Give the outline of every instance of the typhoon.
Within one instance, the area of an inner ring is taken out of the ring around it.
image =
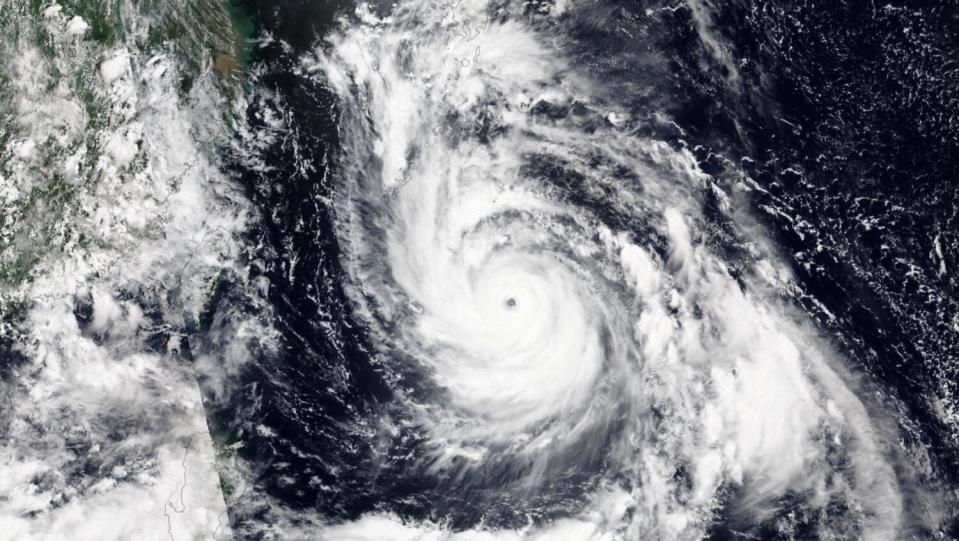
[[[110,1],[100,12],[81,2],[25,7],[0,22],[24,30],[9,44],[0,88],[12,99],[0,138],[5,223],[0,429],[0,520],[19,539],[316,539],[332,541],[437,540],[953,539],[959,537],[959,357],[959,298],[956,294],[958,122],[959,68],[948,56],[959,43],[955,7],[800,3],[435,0],[388,2],[180,2],[171,8]],[[26,224],[34,217],[56,233],[37,236]]]
[[[423,435],[423,457],[416,466],[440,478],[448,497],[495,509],[508,501],[507,520],[523,526],[529,513],[558,516],[571,509],[570,524],[540,535],[696,538],[704,534],[718,502],[726,500],[742,520],[761,522],[776,514],[777,501],[789,495],[812,507],[824,535],[893,538],[902,520],[902,493],[887,460],[880,426],[831,365],[836,355],[778,298],[791,279],[760,246],[747,256],[746,271],[735,277],[704,241],[700,193],[713,187],[688,151],[640,134],[637,121],[592,81],[544,46],[549,38],[508,16],[486,14],[484,4],[458,3],[399,6],[382,20],[366,12],[359,27],[331,38],[332,48],[307,68],[323,75],[340,97],[343,152],[336,211],[352,298],[372,327],[374,343],[389,363],[409,363],[436,387],[425,399],[404,393],[411,421]],[[553,499],[558,486],[566,497]]]

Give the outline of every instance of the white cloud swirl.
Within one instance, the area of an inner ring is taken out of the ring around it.
[[[303,62],[304,71],[322,79],[339,95],[341,159],[336,211],[357,310],[370,324],[386,366],[402,362],[424,371],[439,388],[430,398],[406,397],[432,442],[435,471],[452,468],[454,458],[477,470],[492,457],[511,457],[523,465],[513,484],[537,491],[561,455],[603,453],[606,471],[585,510],[569,524],[591,538],[699,538],[722,503],[738,493],[735,512],[760,522],[776,511],[778,499],[792,493],[823,513],[832,500],[847,505],[832,527],[838,534],[851,522],[865,538],[894,538],[903,506],[897,482],[863,404],[831,366],[839,359],[781,300],[790,278],[754,239],[751,269],[737,278],[704,240],[701,192],[713,188],[689,152],[635,134],[641,122],[599,98],[590,81],[563,59],[561,46],[504,11],[490,14],[484,1],[400,5],[384,20],[365,10],[314,57]],[[441,526],[400,526],[394,517],[369,517],[357,523],[330,527],[328,535],[363,539],[363,525],[423,536]],[[536,538],[534,530],[482,534]],[[565,111],[555,119],[535,113],[545,107]]]

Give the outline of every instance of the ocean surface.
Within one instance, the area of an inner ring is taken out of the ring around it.
[[[680,2],[443,0],[415,2],[60,0],[59,4],[0,0],[0,530],[18,539],[606,540],[631,539],[959,539],[959,55],[959,5],[954,2]]]

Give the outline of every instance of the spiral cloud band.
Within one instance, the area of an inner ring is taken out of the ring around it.
[[[403,428],[415,428],[431,451],[421,467],[449,479],[452,487],[478,488],[494,477],[532,517],[563,511],[574,516],[540,529],[534,524],[486,528],[483,535],[505,538],[701,538],[720,504],[747,521],[763,521],[780,511],[785,497],[816,512],[821,535],[892,538],[902,522],[903,494],[880,435],[882,423],[871,418],[840,358],[788,305],[791,278],[744,219],[731,210],[726,194],[701,172],[689,151],[651,137],[656,118],[634,118],[591,82],[587,72],[559,54],[549,35],[506,8],[496,10],[477,0],[401,4],[385,17],[365,8],[322,49],[301,62],[301,69],[336,91],[342,152],[337,175],[337,225],[355,309],[371,327],[379,362],[394,374],[404,402]],[[468,536],[469,532],[443,534],[444,522],[411,524],[391,515],[372,515],[327,529],[330,539],[418,538],[428,535]],[[703,208],[710,199],[744,250],[736,266],[718,251]],[[585,498],[546,498],[559,485],[581,487]]]

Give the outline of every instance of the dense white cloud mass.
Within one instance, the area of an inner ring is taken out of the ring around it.
[[[700,191],[712,188],[688,152],[636,134],[638,121],[601,98],[599,90],[547,45],[551,38],[505,14],[490,19],[484,2],[403,4],[382,20],[367,10],[302,67],[334,88],[340,98],[344,172],[338,196],[340,236],[348,251],[343,260],[353,278],[352,296],[373,327],[384,351],[399,351],[423,366],[445,391],[442,398],[419,405],[419,422],[430,431],[437,471],[479,471],[492,456],[510,456],[527,466],[512,484],[536,491],[555,457],[590,448],[590,438],[612,426],[622,426],[608,458],[609,469],[632,479],[630,484],[607,478],[584,514],[545,531],[441,534],[442,525],[403,525],[392,517],[372,516],[330,529],[331,538],[553,538],[568,530],[573,538],[653,537],[690,539],[702,536],[723,493],[736,486],[744,493],[738,512],[760,521],[786,494],[799,494],[816,508],[838,500],[848,505],[848,516],[869,539],[894,538],[899,522],[902,495],[866,409],[831,367],[840,360],[782,301],[792,278],[753,241],[752,270],[737,279],[703,241]],[[603,201],[611,210],[653,229],[649,239],[611,227],[589,208],[574,203],[566,190],[581,190]],[[542,107],[578,107],[582,113],[554,121],[531,112]],[[555,169],[551,181],[537,175],[536,167]],[[849,466],[838,472],[833,463],[839,455]]]
[[[209,79],[198,81],[194,95],[186,104],[178,93],[180,67],[172,56],[136,49],[136,39],[103,47],[92,40],[88,22],[55,4],[38,14],[0,3],[19,30],[17,40],[4,42],[2,66],[12,122],[0,176],[7,227],[31,228],[34,243],[14,240],[13,253],[4,253],[4,264],[36,249],[38,256],[26,279],[1,293],[5,314],[23,306],[19,331],[4,321],[3,332],[19,332],[10,377],[4,384],[0,454],[0,537],[7,539],[190,539],[229,534],[200,392],[175,330],[200,313],[213,277],[231,264],[236,252],[235,235],[245,227],[244,214],[209,150],[210,140],[193,136],[196,121],[217,117],[216,90]],[[49,40],[42,51],[29,26]],[[39,209],[28,202],[46,193]],[[135,33],[136,19],[131,12],[129,32]]]

